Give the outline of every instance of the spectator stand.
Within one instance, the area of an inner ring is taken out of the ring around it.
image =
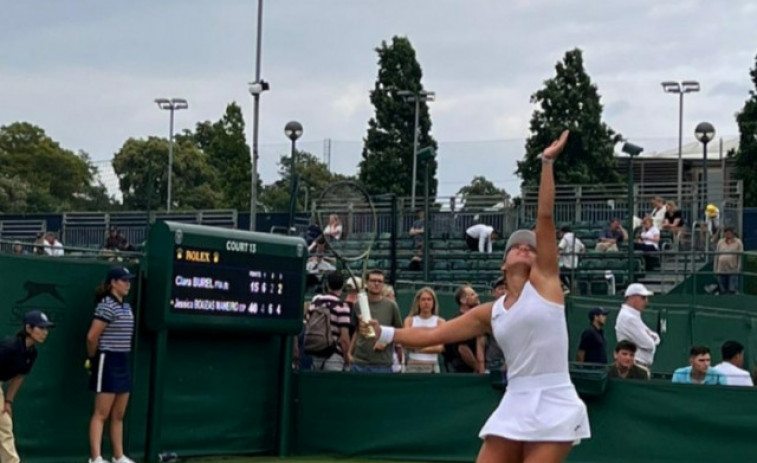
[[[0,239],[5,240],[16,240],[33,242],[36,238],[38,234],[46,232],[46,220],[0,220]]]

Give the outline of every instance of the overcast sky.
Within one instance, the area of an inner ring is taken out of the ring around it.
[[[424,72],[423,85],[438,94],[431,106],[433,134],[440,143],[439,164],[440,193],[452,194],[475,175],[485,175],[510,191],[518,189],[514,163],[521,157],[531,112],[529,96],[554,74],[554,64],[572,47],[583,49],[586,68],[602,97],[605,121],[613,128],[652,151],[677,145],[678,100],[662,92],[660,81],[698,79],[703,92],[685,97],[684,143],[693,139],[693,127],[702,120],[711,121],[722,136],[738,134],[733,114],[741,108],[752,87],[749,76],[757,51],[757,2],[742,0],[723,2],[688,0],[587,1],[579,0],[375,0],[265,0],[263,16],[262,77],[272,85],[260,100],[261,175],[266,183],[276,178],[278,156],[287,150],[282,126],[294,118],[304,125],[303,147],[320,156],[324,153],[324,139],[331,139],[331,167],[339,172],[354,173],[372,109],[368,95],[377,77],[375,46],[397,34],[410,38]],[[246,86],[254,77],[257,0],[180,0],[112,2],[85,0],[73,2],[0,0],[0,125],[22,120],[41,126],[67,149],[88,151],[95,160],[108,161],[128,137],[167,136],[169,117],[152,103],[155,97],[183,97],[189,100],[190,109],[176,114],[176,129],[193,128],[197,121],[219,119],[228,103],[236,100],[244,109],[251,141],[252,101]]]

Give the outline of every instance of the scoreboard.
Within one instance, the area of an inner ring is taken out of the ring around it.
[[[151,228],[148,243],[146,318],[148,327],[155,330],[167,329],[220,329],[261,331],[286,334],[296,334],[301,330],[305,281],[306,243],[300,238],[172,222],[158,222]]]

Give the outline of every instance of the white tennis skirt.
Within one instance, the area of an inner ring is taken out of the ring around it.
[[[479,437],[483,439],[487,436],[498,436],[512,440],[529,442],[542,441],[579,443],[581,439],[589,438],[591,434],[586,406],[580,399],[567,373],[557,373],[515,378],[509,379],[505,394],[497,408],[489,418],[479,433]]]

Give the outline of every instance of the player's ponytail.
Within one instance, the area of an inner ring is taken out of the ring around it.
[[[110,295],[111,291],[111,281],[104,281],[98,285],[95,291],[95,304],[97,304],[103,300],[106,296]]]

